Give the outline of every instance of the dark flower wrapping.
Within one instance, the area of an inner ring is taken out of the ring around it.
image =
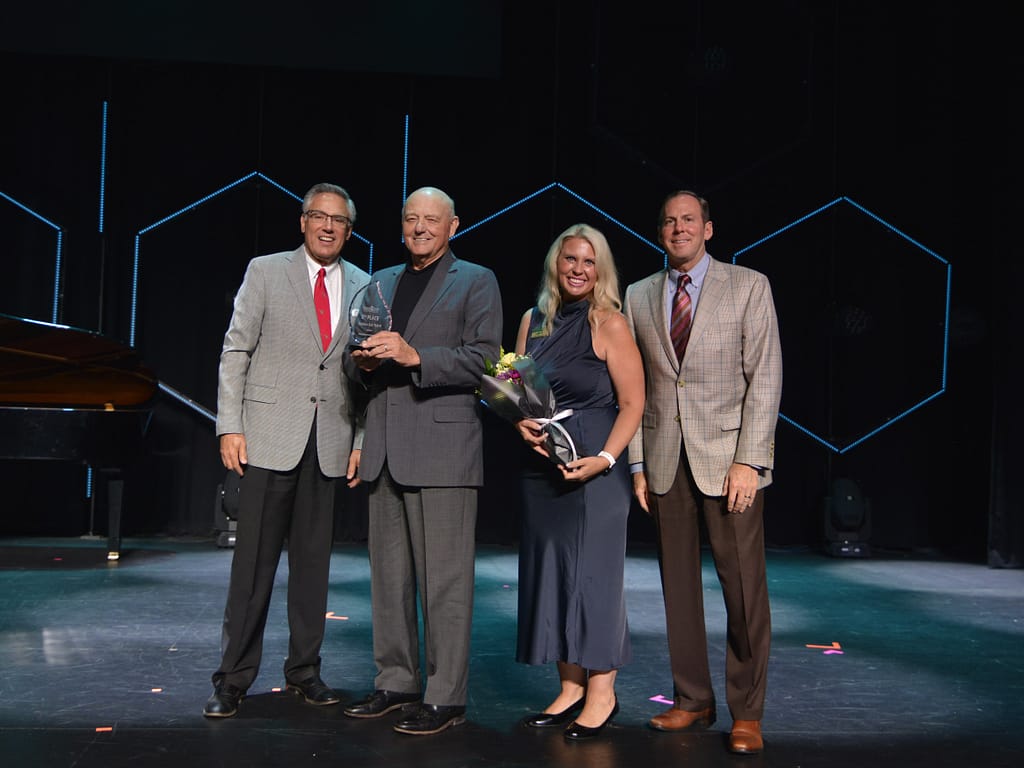
[[[546,434],[545,447],[551,460],[556,464],[563,465],[578,458],[576,447],[568,432],[557,422],[573,413],[569,410],[558,412],[553,393],[547,380],[532,358],[504,352],[498,362],[487,366],[488,373],[482,377],[479,391],[482,402],[500,417],[514,424],[525,418],[538,421]]]

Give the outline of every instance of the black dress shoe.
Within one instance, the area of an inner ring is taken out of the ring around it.
[[[576,741],[585,740],[597,736],[619,712],[619,704],[616,698],[615,704],[610,714],[601,725],[594,727],[589,727],[581,725],[575,721],[565,729],[564,734],[565,738],[572,741]]]
[[[427,735],[437,733],[447,728],[464,722],[465,706],[448,706],[421,704],[415,707],[411,707],[393,727],[396,732],[417,735]]]
[[[420,701],[420,693],[403,693],[379,689],[374,691],[362,700],[345,707],[344,714],[356,718],[373,718],[381,716],[404,705]]]
[[[304,697],[306,702],[318,706],[323,706],[337,704],[340,700],[337,694],[321,680],[318,675],[299,682],[287,682],[286,690],[294,691]]]
[[[237,713],[239,703],[244,696],[244,692],[236,686],[223,682],[215,686],[214,692],[207,701],[203,710],[203,716],[213,718],[224,718],[233,716]]]
[[[582,698],[561,712],[557,713],[539,713],[528,716],[522,721],[526,726],[536,728],[544,728],[564,726],[572,721],[574,715],[580,711],[583,707],[586,699]]]

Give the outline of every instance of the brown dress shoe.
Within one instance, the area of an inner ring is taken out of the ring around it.
[[[760,722],[755,720],[736,720],[733,724],[729,739],[729,748],[731,752],[742,754],[757,754],[763,750],[763,741],[761,731]]]
[[[651,728],[663,731],[681,731],[696,727],[701,728],[706,728],[712,725],[716,719],[716,712],[714,706],[693,712],[680,709],[674,707],[652,718],[648,723]]]

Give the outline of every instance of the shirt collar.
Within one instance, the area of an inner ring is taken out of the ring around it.
[[[702,285],[710,264],[710,256],[706,251],[696,265],[686,273],[690,276],[692,289],[698,291]],[[673,268],[669,268],[670,281],[673,292],[676,288],[679,280],[683,273]]]
[[[307,249],[304,246],[304,252],[308,273],[311,280],[315,279],[322,265],[311,257]],[[326,267],[325,278],[333,273],[335,269],[340,268],[340,257],[331,264]]]

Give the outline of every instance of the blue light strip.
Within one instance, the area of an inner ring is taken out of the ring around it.
[[[55,260],[55,266],[54,289],[51,321],[57,324],[59,317],[59,299],[61,291],[62,246],[63,234],[62,230],[57,229],[57,240]]]
[[[841,200],[848,203],[856,208],[885,227],[930,255],[944,264],[949,264],[949,262],[902,231],[898,229],[867,209],[847,197],[842,197]]]
[[[211,193],[139,230],[135,237],[132,279],[131,284],[131,297],[129,345],[134,348],[135,344],[138,295],[139,269],[141,255],[141,236],[178,217],[197,208],[201,205],[251,179],[259,178],[298,201],[303,201],[301,197],[259,171],[254,171]],[[370,264],[372,268],[373,246],[368,240],[357,233],[353,232],[356,237],[370,248]]]
[[[401,205],[403,209],[408,194],[408,173],[409,151],[410,127],[410,121],[408,113],[405,117],[404,133],[403,156],[402,185],[402,196]],[[401,241],[404,242],[404,236],[401,236]],[[372,268],[368,271],[372,274]]]
[[[138,235],[144,234],[159,226],[168,222],[187,212],[193,210],[217,196],[257,176],[263,176],[257,172],[251,172],[245,176],[211,193],[138,231]],[[275,183],[279,188],[283,188]]]
[[[139,270],[141,255],[141,236],[185,213],[194,209],[225,192],[253,178],[259,178],[298,201],[302,202],[302,197],[292,192],[260,172],[254,171],[230,183],[169,215],[164,217],[142,229],[135,235],[132,279],[129,345],[134,347],[138,296]],[[190,398],[159,381],[158,388],[179,402],[186,405],[212,422],[216,422],[216,414]],[[373,245],[369,240],[356,233],[352,233],[362,242],[368,245],[370,252],[370,262],[372,268]]]
[[[843,449],[836,451],[840,454],[843,454],[892,425],[936,398],[944,393],[945,388],[936,392],[930,396],[874,429],[855,441],[846,445]]]
[[[140,246],[141,232],[135,235],[132,279],[131,285],[130,320],[129,341],[128,342],[130,347],[135,347],[135,335],[138,283],[138,274],[140,254]]]
[[[542,188],[501,209],[495,213],[470,226],[456,232],[451,239],[455,239],[463,234],[467,233],[480,226],[527,202],[540,195],[557,186],[557,184],[553,182]]]
[[[661,251],[661,247],[657,245],[630,228],[620,221],[601,209],[592,204],[576,193],[561,184],[557,186],[613,223],[633,236],[656,250]]]
[[[63,233],[60,227],[43,216],[0,190],[0,196],[25,212],[53,229],[57,232],[57,237],[55,257],[55,271],[53,301],[51,316],[51,323],[58,323],[59,298],[61,289],[60,281],[62,257],[62,245]]]
[[[842,202],[847,203],[937,260],[946,266],[946,285],[943,342],[943,356],[941,374],[941,386],[938,391],[854,441],[841,448],[828,442],[783,414],[779,413],[779,419],[791,425],[836,453],[843,454],[847,452],[946,392],[948,361],[951,296],[951,264],[945,259],[848,197],[841,196],[738,251],[733,255],[732,262],[737,264],[737,257],[826,210]]]
[[[645,238],[623,223],[559,182],[553,182],[490,215],[478,222],[457,232],[452,238],[453,239],[495,219],[515,208],[524,204],[544,193],[556,188],[563,191],[638,239],[656,250],[662,251],[657,245]]]
[[[67,330],[71,330],[70,326],[61,324],[54,322],[44,321],[27,318],[18,318],[23,322],[31,323],[31,324]]]
[[[162,382],[158,382],[158,388],[179,402],[187,406],[203,416],[212,422],[216,422],[216,414],[195,401],[167,385]]]
[[[846,198],[840,197],[826,204],[768,235],[758,240],[744,248],[738,251],[733,256],[732,261],[735,265],[738,256],[773,238],[813,217],[844,200]]]
[[[831,450],[838,453],[842,451],[836,446],[828,442],[811,431],[785,415],[780,413],[778,417],[780,421],[786,422],[798,430]]]
[[[238,183],[252,177],[257,177],[262,179],[268,183],[301,203],[302,200],[302,196],[296,194],[260,172],[257,171],[250,174],[246,177],[238,182]],[[230,186],[235,186],[234,184]]]
[[[407,196],[408,182],[409,143],[410,135],[410,119],[407,113],[404,122],[403,166],[402,177],[402,204]]]
[[[302,198],[260,172],[254,171],[182,208],[140,230],[135,237],[133,268],[131,288],[131,300],[129,346],[135,347],[135,341],[140,255],[140,241],[142,235],[196,208],[217,196],[253,178],[260,178],[300,202]]]
[[[948,354],[949,346],[950,311],[951,301],[951,264],[947,264],[946,304],[945,315],[945,323],[943,339],[943,351],[944,349],[942,372],[942,389],[945,390],[947,381]]]
[[[842,455],[864,442],[925,405],[944,393],[944,389],[935,393],[891,419],[852,442],[841,448],[825,440],[792,419],[780,413],[779,419],[791,425],[801,432],[838,454]]]
[[[41,215],[13,198],[0,191],[0,196],[19,208],[56,230],[61,228]]]
[[[105,216],[105,190],[107,158],[107,139],[108,117],[108,101],[104,100],[102,106],[100,170],[98,231],[102,234],[104,232]]]

